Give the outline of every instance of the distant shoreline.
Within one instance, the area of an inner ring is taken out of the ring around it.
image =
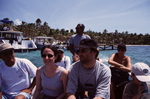
[[[150,46],[150,45],[125,45],[128,46]]]

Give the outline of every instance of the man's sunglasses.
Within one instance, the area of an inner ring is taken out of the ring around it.
[[[74,29],[83,29],[83,27],[77,27]]]
[[[79,50],[78,48],[77,53],[82,52],[80,53],[84,53],[88,50],[87,49],[83,49]]]
[[[49,54],[45,55],[47,54],[42,54],[41,56],[42,58],[46,58],[47,55],[48,57],[49,58],[50,58],[54,56],[54,55]]]
[[[123,52],[127,50],[122,49],[118,49],[118,51],[119,51]]]

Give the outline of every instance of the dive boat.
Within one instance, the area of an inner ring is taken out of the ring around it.
[[[34,38],[34,41],[37,47],[37,49],[41,49],[43,47],[47,45],[54,45],[55,43],[55,39],[52,37],[38,36]]]
[[[37,50],[37,46],[35,44],[33,40],[25,39],[23,39],[23,33],[19,31],[16,31],[10,30],[8,31],[0,31],[0,43],[10,43],[13,47],[15,52],[24,52],[33,51]]]

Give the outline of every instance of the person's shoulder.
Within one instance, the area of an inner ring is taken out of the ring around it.
[[[70,70],[75,69],[77,69],[81,67],[82,65],[80,61],[79,59],[79,61],[72,63]]]
[[[80,60],[75,62],[71,65],[76,66],[80,66],[81,64]]]
[[[64,81],[62,80],[67,81],[68,75],[68,71],[63,67],[59,66],[61,70],[61,73],[60,80]]]
[[[132,81],[126,84],[126,88],[134,89],[135,88],[139,86]]]
[[[115,53],[111,54],[110,58],[111,57],[118,57],[118,53]]]
[[[31,64],[32,63],[29,59],[23,58],[14,58],[17,60],[15,61],[23,64]]]
[[[111,55],[118,55],[117,51],[116,53],[112,53]]]
[[[40,72],[43,67],[44,66],[41,66],[37,68],[37,72]]]
[[[64,56],[64,60],[65,58],[70,59],[70,57],[68,56]]]
[[[39,70],[44,67],[41,66],[36,69]]]
[[[68,72],[65,68],[60,66],[61,70],[62,68],[62,73],[66,75],[68,74]]]
[[[100,61],[98,60],[96,60],[97,65],[102,68],[109,68],[109,67]]]
[[[108,66],[101,62],[97,60],[96,61],[96,65],[98,70],[106,71],[110,72],[110,68]]]
[[[85,34],[88,38],[91,38],[89,35]]]
[[[125,56],[126,59],[130,59],[130,57],[129,56]]]
[[[24,62],[29,61],[28,59],[24,58],[20,58],[16,57],[15,59],[18,61],[20,61]]]
[[[4,68],[4,64],[5,64],[3,60],[1,63],[0,61],[0,70],[4,70],[1,68]]]
[[[89,39],[91,39],[91,37],[89,35],[85,34],[82,35]]]
[[[73,38],[78,35],[76,34],[74,34],[70,37]]]

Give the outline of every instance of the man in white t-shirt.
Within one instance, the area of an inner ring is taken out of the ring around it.
[[[31,97],[31,95],[30,95],[35,85],[35,81],[36,69],[37,69],[30,61],[26,59],[16,58],[14,54],[14,50],[12,46],[8,43],[1,43],[0,46],[0,59],[4,60],[0,63],[0,88],[1,86],[0,93],[0,99],[30,99]],[[32,83],[31,82],[31,77],[35,78],[34,79]]]
[[[70,58],[69,56],[65,56],[64,54],[64,50],[59,48],[60,49],[57,49],[59,53],[58,58],[59,56],[59,61],[56,63],[55,64],[63,67],[67,70],[69,71],[71,65]]]

